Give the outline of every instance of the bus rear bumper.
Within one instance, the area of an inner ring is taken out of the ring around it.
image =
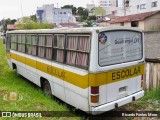
[[[113,109],[117,109],[116,108],[124,105],[140,98],[143,96],[144,96],[144,91],[142,90],[138,92],[128,96],[112,102],[105,104],[95,107],[91,107],[91,112],[92,110],[91,114],[96,115],[96,114],[100,114]]]

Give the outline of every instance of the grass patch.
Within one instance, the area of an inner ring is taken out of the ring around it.
[[[151,91],[146,91],[144,97],[140,98],[140,99],[135,101],[120,108],[120,110],[133,111],[160,111],[160,86],[159,88],[150,90]]]

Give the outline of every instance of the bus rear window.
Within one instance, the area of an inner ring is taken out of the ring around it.
[[[119,64],[129,62],[138,60],[142,59],[143,55],[143,48],[142,44],[143,44],[142,38],[142,34],[141,32],[131,31],[127,31],[121,30],[123,31],[113,31],[103,32],[99,33],[98,39],[99,43],[99,49],[98,47],[99,57],[99,65],[102,66],[106,66],[115,64]]]

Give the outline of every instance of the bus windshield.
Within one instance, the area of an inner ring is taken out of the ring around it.
[[[99,65],[102,66],[106,66],[115,64],[119,64],[129,62],[138,60],[142,59],[143,55],[143,49],[142,42],[143,44],[142,37],[142,33],[136,31],[132,31],[122,30],[120,31],[111,31],[103,32],[99,33],[98,37],[99,45],[99,51],[98,49],[99,55]]]

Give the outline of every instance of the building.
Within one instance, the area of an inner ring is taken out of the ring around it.
[[[122,6],[124,7],[121,7],[126,9],[122,9],[119,11],[118,12],[116,15],[118,16],[129,15],[141,13],[153,11],[160,10],[160,0],[128,0],[129,4],[130,5],[126,7]]]
[[[115,26],[125,26],[134,27],[138,27],[143,30],[146,31],[154,30],[156,29],[160,29],[160,10],[156,11],[142,13],[130,15],[125,16],[117,17],[116,18],[111,20],[110,23],[110,25]]]
[[[106,8],[111,7],[118,7],[118,0],[99,0],[99,6]]]
[[[99,0],[99,6],[104,8],[106,10],[106,14],[108,15],[112,15],[110,14],[115,15],[117,12],[118,11],[120,10],[118,9],[122,9],[122,2],[121,2],[118,0]]]
[[[7,27],[7,31],[17,30],[16,29],[16,25],[14,24],[8,24]]]
[[[88,11],[90,11],[95,8],[95,4],[87,4],[86,7]]]
[[[74,22],[76,21],[74,17],[72,15],[72,10],[68,8],[62,8],[64,9],[59,8],[55,8],[54,5],[55,4],[50,4],[52,5],[44,5],[41,7],[37,7],[37,18],[42,22],[46,21],[50,23],[56,23],[57,26],[59,23],[68,22]]]

